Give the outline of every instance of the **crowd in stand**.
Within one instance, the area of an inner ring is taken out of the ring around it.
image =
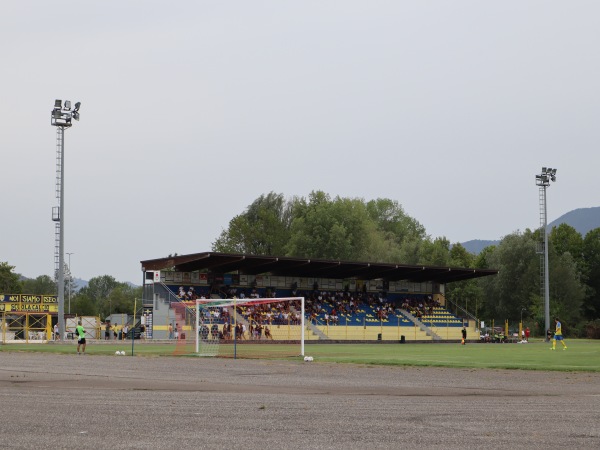
[[[439,302],[432,299],[433,298],[429,295],[424,298],[405,298],[402,303],[401,308],[411,313],[414,317],[420,318],[426,315],[432,315],[435,308],[440,306]]]
[[[385,292],[375,293],[343,290],[331,291],[320,290],[316,288],[310,291],[299,291],[295,289],[290,293],[292,297],[304,296],[305,300],[305,312],[310,321],[322,321],[329,325],[339,325],[341,316],[347,319],[362,313],[367,309],[373,312],[377,320],[386,321],[392,316],[400,314],[400,310],[404,310],[418,318],[432,314],[434,308],[440,306],[438,302],[433,300],[431,295],[407,296],[401,300],[389,301]],[[250,330],[245,329],[246,325],[238,323],[236,332],[239,339],[253,339],[272,338],[269,326],[278,325],[301,325],[301,308],[300,301],[275,301],[270,303],[237,305],[237,311],[250,323]],[[246,290],[233,287],[228,287],[219,291],[221,298],[258,299],[262,298],[255,287]],[[231,338],[231,329],[229,308],[211,308],[212,319],[225,323],[219,337],[226,339]],[[177,296],[182,300],[207,299],[204,294],[197,295],[193,286],[186,289],[180,285]],[[276,289],[268,288],[265,291],[265,298],[277,298]]]

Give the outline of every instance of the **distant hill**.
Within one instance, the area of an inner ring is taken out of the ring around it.
[[[561,224],[565,223],[573,227],[583,236],[593,229],[600,228],[600,207],[593,207],[589,208],[581,208],[570,211],[547,225],[549,230]],[[460,244],[471,253],[478,254],[486,247],[492,245],[498,245],[500,240],[485,240],[475,239]]]
[[[485,248],[492,245],[498,245],[500,241],[498,240],[492,241],[494,240],[471,240],[460,244],[470,253],[478,254]]]
[[[560,224],[565,223],[573,227],[584,237],[590,231],[596,228],[600,228],[600,207],[592,207],[590,208],[581,208],[570,211],[549,224],[549,229]]]

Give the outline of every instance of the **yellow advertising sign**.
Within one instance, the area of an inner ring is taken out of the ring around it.
[[[0,312],[31,312],[50,313],[54,313],[58,312],[58,305],[54,304],[40,304],[18,303],[0,303]]]

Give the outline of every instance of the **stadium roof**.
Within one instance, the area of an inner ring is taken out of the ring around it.
[[[235,272],[256,275],[269,273],[278,276],[291,276],[317,278],[330,278],[339,279],[354,278],[366,280],[381,279],[392,281],[405,280],[415,282],[424,282],[431,281],[441,283],[447,283],[483,277],[497,274],[499,270],[487,269],[478,269],[395,264],[295,258],[287,257],[261,256],[208,252],[194,254],[171,256],[163,258],[141,261],[142,271],[170,269],[183,272],[203,271],[207,270],[216,273],[224,273]]]

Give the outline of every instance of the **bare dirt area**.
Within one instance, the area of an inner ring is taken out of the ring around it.
[[[600,448],[600,374],[465,369],[383,367],[312,362],[248,360],[205,358],[89,356],[1,352],[0,360],[0,448],[145,448],[267,449],[461,448],[477,448],[492,446],[535,449]]]

